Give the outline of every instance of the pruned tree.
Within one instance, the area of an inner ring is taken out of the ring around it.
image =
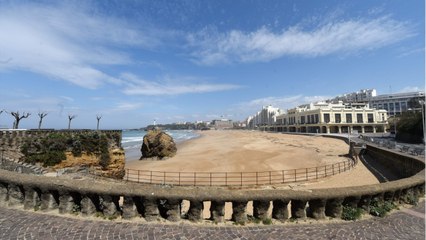
[[[38,114],[39,118],[39,121],[38,128],[40,131],[42,123],[44,117],[45,117],[49,114],[46,112],[39,112]]]
[[[74,115],[70,115],[69,113],[68,118],[69,122],[68,123],[68,129],[71,129],[71,121],[78,116]]]
[[[0,115],[4,112],[4,108],[3,110],[0,110]]]
[[[30,113],[25,113],[24,111],[22,115],[21,115],[18,110],[17,112],[10,112],[10,113],[15,119],[14,123],[13,124],[13,129],[17,129],[19,128],[19,124],[22,119],[27,118],[32,114]]]
[[[99,130],[99,124],[102,117],[102,115],[96,115],[97,123],[97,130]]]

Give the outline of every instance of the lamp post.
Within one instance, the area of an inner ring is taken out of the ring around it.
[[[422,118],[423,134],[423,142],[425,143],[426,140],[425,135],[426,135],[425,132],[425,118],[424,107],[425,101],[423,100],[419,100],[419,102],[421,106]]]

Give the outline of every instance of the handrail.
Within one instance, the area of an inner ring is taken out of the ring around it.
[[[294,169],[269,171],[251,172],[175,172],[159,171],[128,169],[130,168],[125,169],[125,175],[124,180],[134,182],[151,184],[170,185],[175,185],[182,186],[186,185],[199,186],[240,186],[263,185],[279,184],[284,183],[310,181],[335,175],[352,169],[357,163],[357,161],[352,159],[322,166]]]

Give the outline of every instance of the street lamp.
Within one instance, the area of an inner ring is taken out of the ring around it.
[[[425,125],[424,106],[425,101],[423,100],[419,100],[419,102],[421,105],[422,118],[423,134],[423,142],[425,143],[426,140],[425,135],[426,135],[425,132]]]

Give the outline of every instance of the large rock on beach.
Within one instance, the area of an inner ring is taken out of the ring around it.
[[[143,139],[143,143],[141,149],[142,156],[141,156],[140,160],[151,158],[161,159],[175,156],[177,149],[172,137],[164,132],[160,130],[149,130]]]

